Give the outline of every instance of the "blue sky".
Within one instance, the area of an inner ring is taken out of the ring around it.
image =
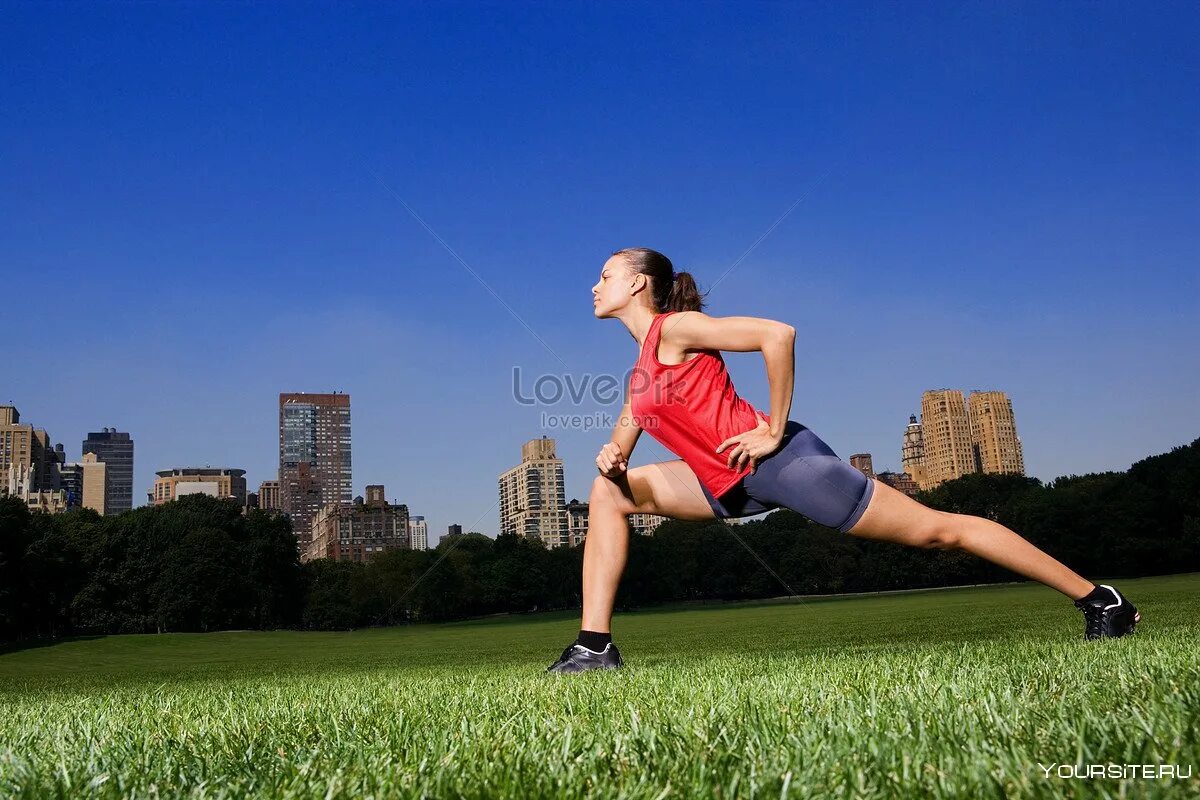
[[[527,375],[624,374],[637,352],[620,322],[593,320],[589,291],[608,252],[627,245],[660,248],[711,290],[709,313],[780,318],[798,329],[793,417],[810,426],[841,455],[871,451],[877,468],[898,468],[901,435],[925,388],[999,388],[1011,396],[1030,474],[1042,478],[1113,469],[1196,438],[1200,307],[1200,56],[1194,42],[1200,16],[1194,4],[426,4],[5,4],[0,21],[0,276],[5,287],[2,403],[10,401],[77,459],[86,432],[113,425],[136,438],[135,503],[144,502],[156,469],[198,464],[243,467],[252,487],[276,473],[278,392],[342,390],[352,395],[355,494],[373,482],[429,520],[432,540],[451,522],[496,533],[496,476],[519,459],[520,442],[541,435],[540,413],[617,412],[593,403],[528,408],[512,400],[512,369]],[[556,433],[571,496],[585,498],[606,431]],[[759,354],[726,355],[739,392],[765,409],[768,390]],[[634,465],[672,456],[644,435]],[[405,203],[491,288],[487,289],[405,208]],[[491,293],[553,348],[552,355]]]

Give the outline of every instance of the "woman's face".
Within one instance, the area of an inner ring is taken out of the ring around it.
[[[639,281],[645,281],[644,277],[632,272],[623,258],[618,255],[608,258],[601,271],[600,278],[592,288],[594,303],[594,316],[599,319],[607,318],[624,308],[631,302],[633,296],[632,291]]]

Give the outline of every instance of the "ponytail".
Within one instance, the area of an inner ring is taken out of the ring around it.
[[[698,288],[692,275],[686,271],[675,273],[665,311],[701,311],[704,305],[703,297]]]
[[[704,305],[703,298],[692,275],[687,272],[675,272],[671,261],[663,254],[648,248],[627,248],[612,253],[625,258],[633,271],[646,275],[650,278],[654,305],[659,312],[674,311],[701,311]]]

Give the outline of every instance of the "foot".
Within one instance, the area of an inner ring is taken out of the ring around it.
[[[1085,602],[1081,599],[1074,602],[1075,606],[1083,612],[1085,619],[1085,639],[1116,638],[1134,632],[1136,624],[1140,619],[1140,614],[1132,603],[1113,587],[1102,583],[1099,588],[1106,590],[1101,597]]]
[[[546,672],[565,673],[577,673],[595,669],[614,669],[624,666],[620,653],[615,644],[610,642],[605,647],[603,651],[597,652],[578,644],[572,644],[565,649],[557,661],[548,668]]]

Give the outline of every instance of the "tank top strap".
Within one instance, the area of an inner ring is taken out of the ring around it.
[[[657,361],[656,355],[661,333],[662,324],[667,317],[675,313],[674,311],[668,311],[656,315],[651,324],[644,341],[642,349],[643,355],[648,354],[652,356],[652,363]]]

